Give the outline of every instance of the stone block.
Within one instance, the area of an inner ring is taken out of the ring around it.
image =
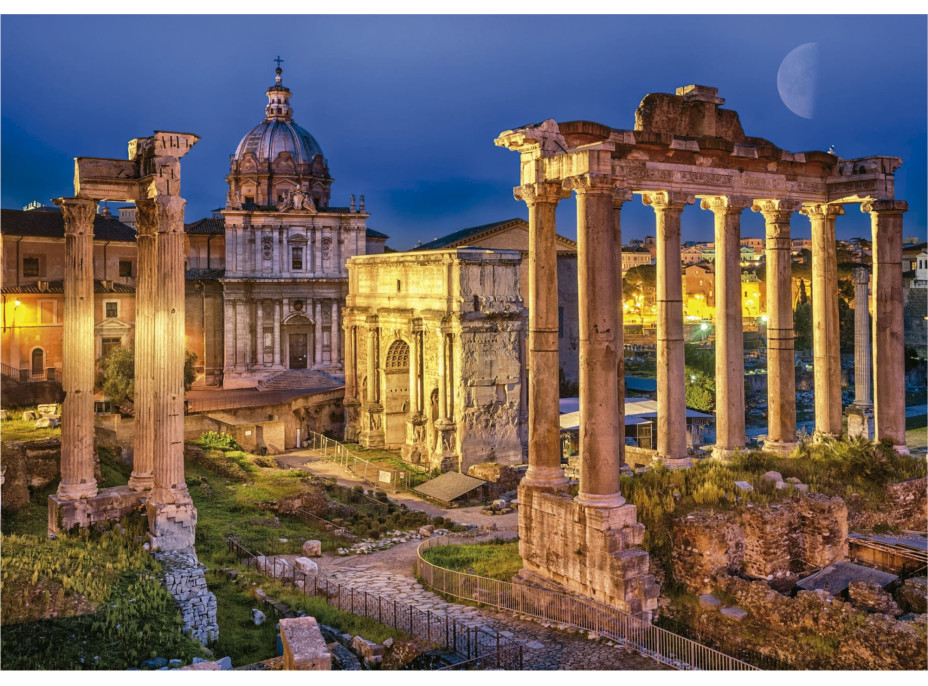
[[[40,404],[36,407],[39,418],[60,416],[60,412],[57,404],[52,403],[50,404]]]
[[[884,590],[880,585],[871,581],[856,580],[850,582],[848,588],[848,596],[852,604],[859,609],[871,612],[876,612],[896,616],[903,613],[891,595]]]
[[[762,475],[763,480],[778,482],[782,482],[783,480],[781,473],[774,471],[769,471]]]
[[[181,667],[180,670],[185,671],[218,671],[222,669],[221,665],[216,661],[204,661],[196,662],[198,658],[194,658],[195,662],[187,666]]]
[[[807,484],[798,483],[794,486],[797,491],[804,493],[808,492],[809,488]]]
[[[426,526],[420,527],[418,532],[421,537],[425,538],[430,537],[434,530],[434,526],[428,525]]]
[[[149,500],[146,506],[149,524],[148,540],[153,550],[176,550],[194,547],[195,529],[197,518],[196,510],[191,499],[187,496],[171,503],[154,503]]]
[[[34,428],[38,429],[43,428],[57,428],[60,424],[58,418],[46,416],[47,417],[41,417],[35,421]]]
[[[321,542],[317,540],[306,540],[301,547],[301,555],[305,557],[319,557],[322,555]]]
[[[217,663],[221,670],[231,670],[233,666],[232,661],[230,656],[226,656],[217,661]]]
[[[713,594],[703,594],[698,597],[700,607],[707,610],[716,611],[720,609],[722,605],[722,601]]]
[[[744,618],[748,616],[748,612],[740,607],[735,606],[721,607],[720,614],[737,622],[741,622]]]
[[[784,480],[787,482],[793,484],[797,484],[801,483],[801,480],[796,477],[790,477]]]
[[[147,494],[134,491],[125,486],[101,489],[95,497],[76,500],[64,500],[55,495],[49,496],[48,507],[48,535],[54,535],[61,531],[67,531],[75,527],[85,528],[98,523],[109,521],[117,521],[123,517],[137,511],[145,501]]]
[[[264,622],[266,618],[265,614],[261,611],[257,609],[252,609],[251,612],[252,621],[256,626],[260,625]]]
[[[315,618],[311,617],[299,617],[280,619],[280,634],[283,646],[284,666],[285,670],[311,670],[324,671],[331,670],[332,664],[332,658]]]
[[[901,607],[908,612],[922,614],[928,612],[928,579],[925,577],[913,577],[905,581],[902,587],[897,591],[896,598]]]
[[[749,483],[745,481],[737,481],[733,484],[742,491],[750,492],[754,490],[754,487]]]
[[[316,576],[318,573],[318,565],[313,561],[306,557],[299,557],[294,560],[294,568],[307,574]]]
[[[493,501],[492,505],[493,509],[498,510],[502,510],[508,506],[508,502],[502,499],[498,499]]]
[[[385,650],[384,646],[367,640],[360,636],[352,637],[351,646],[355,653],[374,664],[378,664],[382,662]]]
[[[775,484],[775,488],[778,490],[783,490],[788,488],[789,486],[790,485],[783,481],[777,481]]]

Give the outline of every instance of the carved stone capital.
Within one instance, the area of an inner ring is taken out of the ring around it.
[[[515,187],[513,188],[514,199],[523,201],[530,206],[540,203],[544,203],[557,204],[559,200],[570,196],[570,191],[564,189],[561,183],[555,182],[540,182],[532,184],[527,184]]]
[[[877,200],[869,198],[862,202],[860,208],[862,213],[869,213],[873,212],[881,214],[902,214],[908,210],[908,206],[907,202],[898,200]]]
[[[136,203],[137,211],[136,225],[138,234],[169,233],[180,233],[184,231],[183,220],[186,201],[178,196],[159,196],[141,200]]]
[[[702,198],[700,205],[701,209],[705,210],[709,210],[716,214],[736,214],[753,205],[750,199],[737,196],[729,196],[713,196]]]
[[[580,194],[611,195],[615,188],[615,178],[608,174],[594,173],[587,173],[565,178],[562,183],[563,188],[568,192],[572,190]]]
[[[675,210],[681,212],[685,206],[695,203],[695,196],[684,192],[676,191],[657,191],[643,193],[641,197],[644,205],[653,207],[657,211]]]
[[[631,190],[623,188],[613,190],[613,207],[618,210],[624,203],[633,200],[633,194]]]
[[[800,209],[800,203],[795,201],[776,199],[760,199],[754,201],[751,207],[752,211],[761,213],[769,221],[773,220],[780,221],[789,219],[790,215]]]
[[[94,200],[74,198],[57,198],[52,201],[61,208],[64,220],[64,234],[83,235],[81,234],[93,235],[93,224],[97,209],[97,202]]]
[[[817,203],[813,204],[804,204],[799,212],[806,216],[811,220],[817,220],[832,219],[840,215],[844,214],[844,209],[842,205],[835,205],[823,203]]]

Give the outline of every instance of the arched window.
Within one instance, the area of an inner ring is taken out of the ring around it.
[[[34,375],[43,374],[45,370],[45,355],[44,350],[40,348],[35,348],[32,353],[31,368],[31,373]]]

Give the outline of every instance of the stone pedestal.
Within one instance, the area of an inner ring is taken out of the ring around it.
[[[48,536],[54,536],[61,532],[66,532],[74,528],[86,528],[97,523],[118,521],[123,517],[139,511],[144,507],[147,501],[147,494],[138,492],[127,486],[121,486],[100,490],[95,496],[76,500],[53,495],[48,498]]]
[[[148,541],[151,545],[152,550],[176,550],[184,548],[193,548],[195,540],[195,528],[198,514],[188,493],[185,499],[179,499],[175,502],[170,503],[149,501],[146,506],[146,512],[149,523]]]
[[[361,402],[355,398],[349,398],[344,401],[343,405],[345,412],[345,421],[344,440],[347,442],[358,442],[360,431],[359,425],[361,414]]]
[[[362,429],[358,438],[359,444],[367,448],[377,448],[385,446],[385,439],[382,426],[383,412],[383,406],[377,403],[362,406],[361,411],[361,419]]]
[[[413,464],[421,464],[428,461],[429,450],[426,436],[427,420],[421,413],[416,413],[409,416],[406,423],[406,442],[401,449],[402,459]]]
[[[436,447],[432,457],[433,463],[438,457],[438,462],[431,465],[432,468],[439,468],[442,472],[452,470],[457,471],[460,460],[457,452],[456,429],[456,424],[452,421],[448,419],[440,419],[435,422],[436,436]]]
[[[592,507],[579,503],[564,494],[547,492],[519,486],[519,511],[520,551],[526,572],[563,588],[649,621],[656,608],[660,590],[649,571],[649,555],[641,548],[645,527],[636,521],[636,508],[632,505],[608,508]]]
[[[875,436],[875,423],[873,409],[871,406],[859,406],[852,404],[846,410],[848,438],[862,438],[868,440],[872,440]]]

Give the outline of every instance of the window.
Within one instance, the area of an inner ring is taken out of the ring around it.
[[[43,276],[39,257],[23,257],[23,277],[38,276]]]
[[[40,324],[52,324],[57,323],[56,310],[56,301],[52,300],[39,301],[39,310]]]
[[[121,346],[121,338],[117,337],[110,338],[102,338],[102,353],[104,357],[112,350]]]
[[[31,373],[34,375],[39,375],[44,373],[45,369],[44,370],[45,357],[44,350],[40,348],[37,348],[33,350],[31,357]]]
[[[302,271],[303,267],[303,247],[291,247],[291,271]]]
[[[132,276],[132,261],[119,260],[119,276],[131,278]]]
[[[104,303],[105,307],[105,318],[118,318],[118,301],[108,301]]]

